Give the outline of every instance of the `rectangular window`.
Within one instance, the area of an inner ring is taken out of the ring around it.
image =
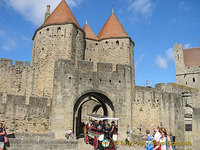
[[[185,124],[185,131],[192,131],[192,124]]]

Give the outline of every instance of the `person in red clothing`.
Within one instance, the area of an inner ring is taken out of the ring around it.
[[[153,140],[152,140],[154,143],[154,148],[158,145],[160,145],[159,141],[160,141],[161,135],[159,130],[161,129],[158,127],[155,129],[154,130],[155,134]],[[161,150],[161,146],[160,146],[156,149],[158,150]]]
[[[3,127],[3,123],[0,123],[0,150],[3,150],[4,146],[4,137],[6,134],[6,132],[4,128]]]

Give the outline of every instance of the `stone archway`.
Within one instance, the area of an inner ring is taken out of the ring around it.
[[[113,117],[115,113],[113,104],[109,98],[105,95],[99,92],[88,92],[79,97],[74,105],[73,114],[73,130],[77,138],[83,137],[83,122],[85,123],[87,119],[86,119],[85,115],[88,114],[94,113],[103,115]]]

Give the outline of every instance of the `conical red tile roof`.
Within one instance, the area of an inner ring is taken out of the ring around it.
[[[98,40],[98,39],[88,24],[86,23],[83,29],[84,30],[86,34],[86,38],[88,38]]]
[[[71,11],[65,0],[62,0],[60,3],[52,13],[44,22],[41,27],[52,24],[67,23],[74,23],[80,28],[81,28]]]
[[[129,37],[128,35],[115,15],[113,12],[107,21],[104,25],[103,27],[97,36],[100,39],[106,38],[117,37]]]

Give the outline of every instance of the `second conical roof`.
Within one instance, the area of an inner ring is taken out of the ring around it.
[[[86,34],[86,38],[88,38],[98,40],[98,39],[88,24],[86,23],[83,29],[84,30]]]
[[[113,12],[107,21],[104,25],[103,27],[97,36],[100,39],[115,37],[129,37],[128,35],[122,26],[118,19]]]
[[[74,23],[80,28],[81,28],[71,11],[65,0],[62,0],[60,3],[52,13],[44,22],[42,25],[42,27],[48,25],[52,24],[67,23]]]

